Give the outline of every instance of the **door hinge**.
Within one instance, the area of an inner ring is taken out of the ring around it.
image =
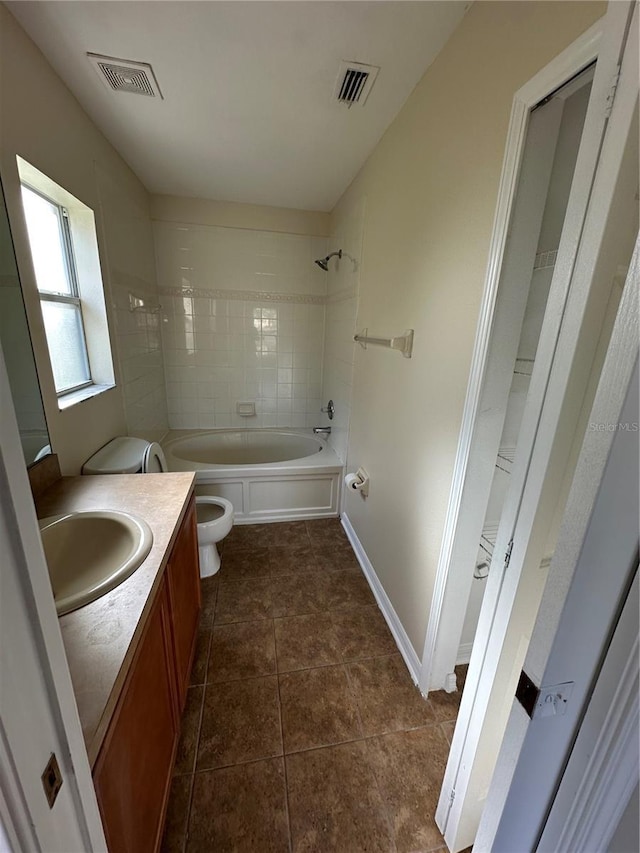
[[[505,554],[504,566],[505,570],[509,566],[512,553],[514,542],[512,538],[508,544],[507,550]]]
[[[453,788],[450,793],[449,799],[450,801],[450,808],[453,804],[456,796],[455,788]]]
[[[609,118],[611,114],[620,77],[621,66],[618,65],[614,74],[605,102],[605,118]]]

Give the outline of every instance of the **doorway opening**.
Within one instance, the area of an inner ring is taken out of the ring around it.
[[[429,689],[452,686],[447,675],[463,657],[447,622],[450,612],[471,649],[470,664],[436,818],[450,850],[456,852],[474,843],[521,672],[559,536],[571,534],[563,525],[566,507],[604,360],[610,344],[638,228],[638,168],[636,38],[629,6],[608,12],[605,42],[591,52],[590,61],[572,64],[565,58],[552,72],[547,68],[529,84],[528,98],[516,96],[500,196],[509,198],[508,210],[495,220],[504,242],[498,246],[495,231],[487,289],[494,297],[484,302],[478,335],[486,344],[477,359],[482,371],[476,375],[477,395],[468,407],[471,415],[461,434],[468,446],[459,470],[459,493],[448,532],[451,540],[443,563],[445,580],[432,633],[427,635],[422,684]],[[619,76],[620,84],[612,107],[611,91]],[[512,127],[521,108],[519,137]],[[473,585],[485,585],[471,596],[471,607],[466,606]],[[448,634],[442,648],[438,647],[439,632]],[[529,97],[537,84],[538,98]]]
[[[538,225],[538,236],[533,259],[529,258],[529,267],[523,257],[512,262],[523,265],[528,282],[524,312],[514,358],[510,358],[512,375],[505,408],[504,423],[494,466],[486,512],[478,545],[471,589],[461,636],[457,663],[465,663],[469,661],[504,504],[509,487],[524,410],[538,349],[573,178],[595,70],[595,63],[554,92],[532,111],[528,140],[534,140],[534,147],[526,144],[524,156],[540,160],[542,154],[534,123],[544,123],[545,164],[539,169],[537,177],[542,192],[547,178],[548,186],[539,224],[535,222],[535,212],[532,208],[525,213],[530,220],[526,227],[532,230]],[[523,161],[522,182],[530,180],[531,172]],[[508,264],[513,247],[508,242],[505,258]],[[619,300],[621,290],[618,286],[612,294],[613,301]],[[545,556],[545,569],[549,564],[549,557]],[[511,295],[507,291],[502,298],[509,299]],[[528,193],[528,187],[522,187],[523,193]]]

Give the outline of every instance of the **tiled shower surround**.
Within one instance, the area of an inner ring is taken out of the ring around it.
[[[155,222],[154,226],[158,274],[162,307],[162,332],[170,428],[207,428],[310,427],[320,422],[323,345],[327,276],[314,265],[314,259],[326,253],[326,238],[210,226]],[[238,402],[255,402],[257,416],[245,417],[235,414]]]

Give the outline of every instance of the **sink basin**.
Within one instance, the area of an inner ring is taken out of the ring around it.
[[[39,525],[58,615],[63,615],[93,601],[112,590],[130,576],[144,561],[152,546],[153,534],[145,521],[133,515],[118,511],[82,511],[40,520]]]

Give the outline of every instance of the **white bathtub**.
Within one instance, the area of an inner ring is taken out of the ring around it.
[[[171,431],[162,443],[170,471],[196,471],[196,494],[225,497],[234,504],[236,523],[246,523],[279,521],[337,516],[343,469],[342,463],[324,439],[318,439],[308,430],[278,430],[254,429],[247,430]]]

